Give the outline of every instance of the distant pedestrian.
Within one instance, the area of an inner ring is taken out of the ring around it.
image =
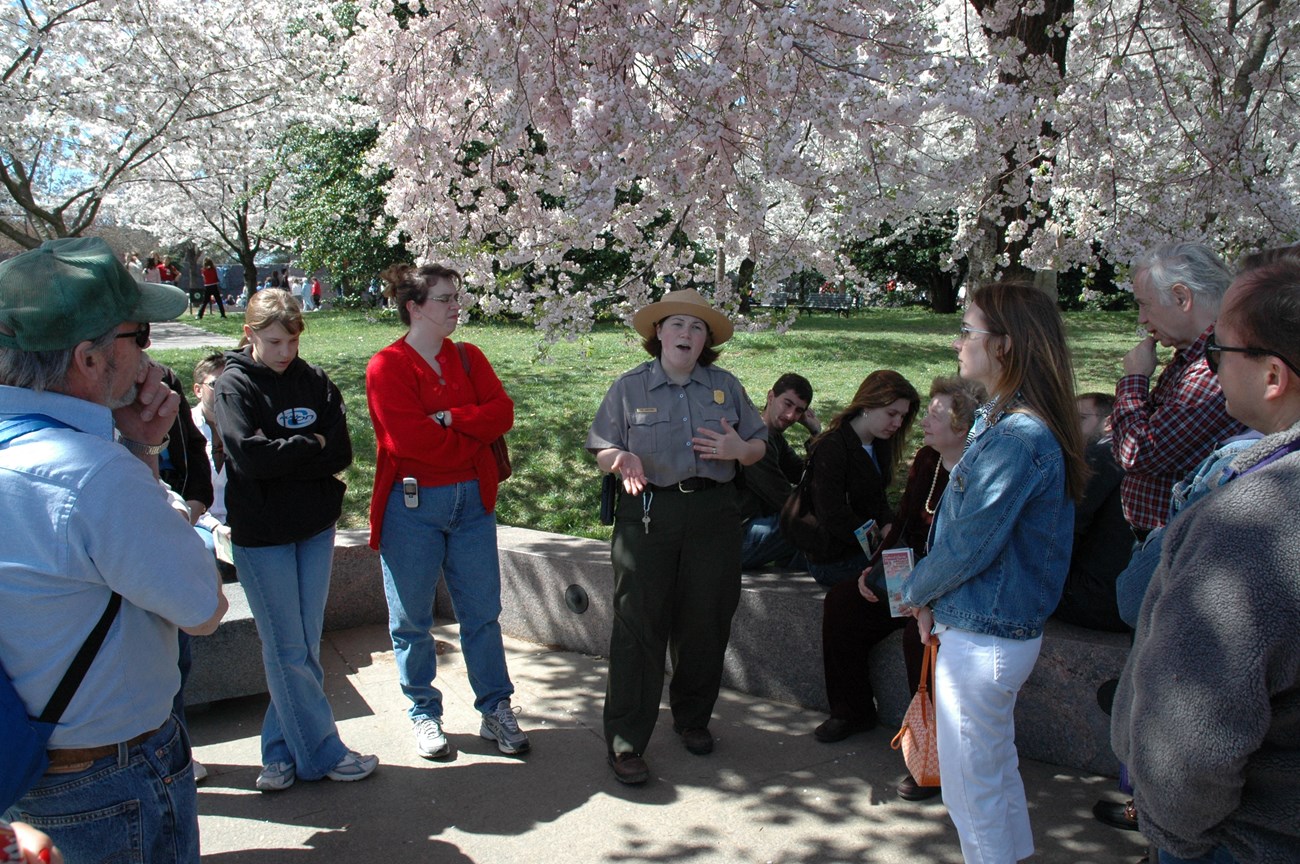
[[[225,310],[220,288],[220,279],[217,269],[210,258],[205,258],[201,272],[204,285],[203,290],[203,299],[196,316],[201,320],[210,303],[215,303],[223,319],[227,316]]]

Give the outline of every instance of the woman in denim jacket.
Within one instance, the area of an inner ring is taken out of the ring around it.
[[[1070,563],[1075,499],[1082,495],[1087,471],[1073,386],[1072,364],[1059,313],[1046,294],[1024,283],[992,283],[975,290],[955,343],[961,377],[984,385],[993,399],[978,412],[967,450],[953,470],[932,530],[929,555],[920,561],[904,586],[904,601],[914,608],[923,638],[943,641],[934,676],[940,770],[944,801],[957,828],[965,861],[1004,864],[1028,857],[1035,851],[1014,741],[1013,713],[1018,691],[1031,672],[1040,650],[1043,623],[1060,599]]]

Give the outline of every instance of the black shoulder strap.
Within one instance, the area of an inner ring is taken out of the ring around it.
[[[70,702],[93,662],[119,610],[122,598],[119,593],[113,592],[106,608],[96,625],[81,647],[38,720],[45,723],[56,724]]]

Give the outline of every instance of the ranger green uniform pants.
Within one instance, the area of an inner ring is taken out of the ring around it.
[[[720,689],[724,655],[740,591],[742,523],[734,484],[728,483],[688,494],[673,487],[654,489],[649,510],[649,533],[643,521],[644,495],[620,494],[612,542],[612,560],[615,577],[614,618],[609,655],[609,674],[604,712],[605,737],[610,751],[643,754],[653,732],[661,700],[665,670],[665,650],[671,651],[673,673],[668,695],[676,730],[707,727]]]

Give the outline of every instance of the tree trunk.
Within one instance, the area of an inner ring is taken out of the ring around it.
[[[1050,200],[1032,201],[1030,178],[1044,165],[1051,165],[1052,160],[1042,152],[1045,148],[1036,145],[1032,148],[1035,155],[1024,163],[1020,163],[1013,147],[1003,153],[1003,170],[992,181],[993,200],[1000,205],[1000,220],[983,220],[985,231],[991,232],[989,248],[993,257],[1004,253],[1009,263],[1001,269],[1004,276],[1039,279],[1021,260],[1032,242],[1034,228],[1050,221],[1052,213]],[[979,13],[984,31],[995,51],[998,43],[1013,40],[1023,46],[1022,66],[1005,68],[999,75],[1000,82],[1022,88],[1043,83],[1029,80],[1023,69],[1023,61],[1046,58],[1057,69],[1058,81],[1064,77],[1070,28],[1067,23],[1074,10],[1074,0],[1045,0],[1040,14],[1024,14],[1023,8],[999,29],[994,30],[988,19],[995,13],[996,0],[971,0],[972,7]],[[1035,139],[1054,142],[1058,135],[1048,121],[1041,121],[1034,130]],[[1007,227],[1014,222],[1023,222],[1029,227],[1015,239],[1008,238]],[[1050,281],[1051,293],[1055,294],[1055,278],[1044,281],[1042,288]],[[977,274],[984,270],[984,261],[971,269]],[[1027,119],[1026,130],[1034,129],[1031,117]]]

